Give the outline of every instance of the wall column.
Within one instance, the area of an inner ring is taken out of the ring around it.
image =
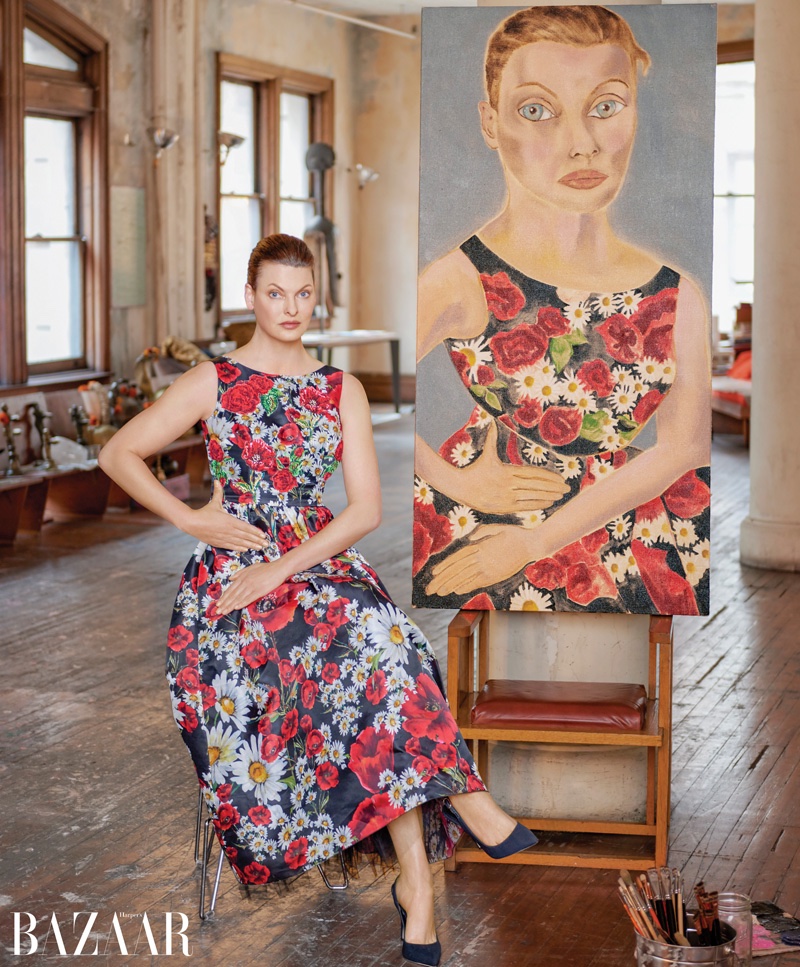
[[[755,186],[755,281],[753,341],[753,382],[750,463],[751,486],[750,512],[741,525],[741,562],[752,566],[784,570],[800,570],[800,449],[792,433],[797,422],[794,376],[800,368],[800,324],[798,320],[796,280],[800,258],[800,184],[795,171],[800,143],[797,108],[800,97],[800,63],[796,55],[796,39],[800,34],[800,5],[794,0],[758,0],[755,6],[756,112]]]
[[[149,194],[148,221],[151,238],[150,275],[152,288],[149,303],[152,309],[151,338],[159,343],[168,335],[192,338],[213,333],[197,333],[202,316],[201,277],[203,235],[199,169],[201,116],[198,100],[202,62],[199,50],[199,23],[201,0],[153,0],[151,61],[152,65],[152,128],[168,128],[179,134],[179,140],[162,154],[153,168]],[[157,148],[151,144],[153,158]]]

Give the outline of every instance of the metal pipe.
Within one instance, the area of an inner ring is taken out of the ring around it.
[[[418,40],[417,34],[397,29],[325,8],[321,8],[300,0],[282,0],[285,2],[297,7],[313,12],[360,26],[412,40]]]

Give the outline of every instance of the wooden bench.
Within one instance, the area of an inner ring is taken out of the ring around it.
[[[0,545],[12,546],[19,532],[40,532],[45,521],[60,521],[90,517],[102,517],[109,507],[132,509],[133,504],[129,496],[100,469],[95,460],[87,460],[84,464],[61,467],[51,471],[33,469],[20,476],[0,477]],[[176,461],[179,474],[188,474],[192,483],[202,483],[207,469],[206,452],[202,435],[194,434],[173,442],[153,457],[170,455]]]

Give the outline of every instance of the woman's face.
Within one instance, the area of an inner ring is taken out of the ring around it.
[[[529,44],[514,51],[502,72],[496,111],[485,101],[480,106],[485,142],[500,154],[513,200],[516,188],[553,208],[581,213],[597,212],[610,204],[619,192],[627,170],[636,130],[636,75],[628,54],[618,45],[602,44],[591,47],[578,47],[546,41]]]
[[[315,303],[315,293],[313,275],[310,268],[289,266],[273,262],[263,262],[258,272],[255,289],[248,284],[245,289],[246,305],[255,314],[257,324],[266,334],[283,342],[292,342],[300,338],[308,327],[311,320]]]

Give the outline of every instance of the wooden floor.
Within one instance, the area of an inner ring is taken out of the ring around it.
[[[163,674],[164,637],[178,576],[192,550],[193,540],[143,515],[116,514],[102,523],[48,524],[40,538],[24,538],[4,553],[1,589],[3,686],[1,738],[0,960],[7,964],[82,963],[77,957],[60,957],[52,936],[45,956],[13,957],[10,944],[13,911],[70,924],[75,910],[98,911],[94,932],[101,952],[88,963],[188,963],[205,967],[393,967],[401,965],[398,923],[388,893],[389,877],[364,872],[345,895],[328,892],[315,872],[304,877],[285,895],[244,899],[226,868],[216,918],[202,925],[195,915],[199,885],[192,857],[196,778],[171,716]],[[732,436],[715,442],[712,617],[678,620],[671,864],[683,868],[686,878],[772,900],[797,913],[800,902],[800,576],[741,568],[737,554],[739,522],[747,510],[748,454]],[[435,869],[439,931],[447,967],[615,967],[633,964],[633,933],[616,896],[616,872],[482,865],[463,866],[454,875]],[[385,523],[360,545],[403,607],[410,605],[411,416],[377,426],[386,504]],[[188,914],[191,957],[165,955],[165,912]],[[420,611],[414,613],[442,658],[447,613]],[[120,956],[110,925],[116,911],[130,955]],[[146,911],[160,956],[152,956],[140,925]],[[797,966],[800,954],[756,962]],[[341,504],[341,483],[332,484],[334,509]],[[66,930],[66,950],[74,952],[75,941]]]

